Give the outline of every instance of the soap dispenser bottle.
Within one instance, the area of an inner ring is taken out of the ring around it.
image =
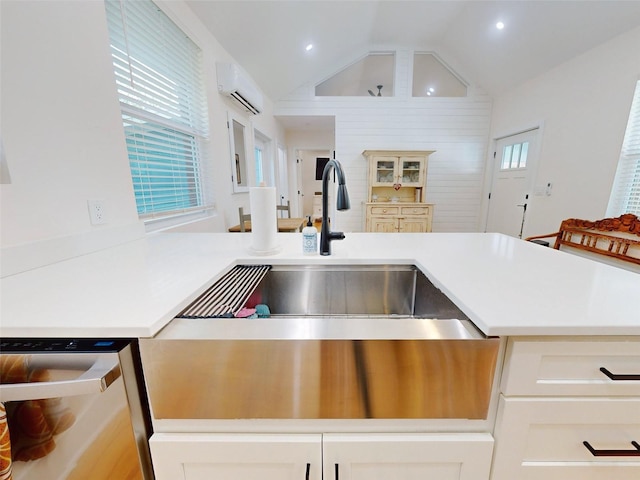
[[[308,221],[306,225],[302,230],[303,248],[303,254],[308,255],[312,255],[317,254],[318,250],[317,233],[317,229],[313,225],[311,221],[311,216],[308,216]]]

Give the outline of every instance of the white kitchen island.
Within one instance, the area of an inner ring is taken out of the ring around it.
[[[250,234],[159,234],[134,242],[4,278],[0,285],[2,298],[0,332],[1,337],[153,337],[225,271],[238,264],[379,264],[399,263],[415,265],[467,315],[484,335],[503,339],[501,361],[496,372],[495,395],[490,416],[479,430],[459,432],[441,424],[422,423],[411,429],[402,421],[395,430],[391,419],[384,425],[332,425],[330,433],[300,424],[283,428],[277,421],[225,423],[225,429],[206,432],[187,426],[182,430],[163,431],[162,420],[156,419],[152,450],[158,478],[200,479],[235,470],[242,478],[304,478],[309,463],[310,478],[320,478],[324,459],[324,479],[334,478],[333,464],[340,464],[340,479],[374,478],[370,472],[384,472],[385,478],[422,478],[428,474],[443,479],[637,479],[640,475],[640,459],[632,442],[640,442],[640,382],[624,376],[640,374],[640,275],[498,234],[396,234],[348,233],[346,240],[333,242],[331,257],[302,256],[300,234],[279,234],[281,254],[262,257],[249,255]],[[612,380],[600,368],[613,373]],[[273,467],[274,476],[264,473]],[[227,452],[217,458],[213,452]]]

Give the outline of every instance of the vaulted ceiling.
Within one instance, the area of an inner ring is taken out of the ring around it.
[[[306,83],[317,84],[371,51],[402,49],[436,52],[468,82],[481,88],[491,95],[497,95],[570,59],[624,32],[640,26],[640,0],[547,1],[543,0],[501,1],[431,1],[367,1],[300,0],[292,1],[250,1],[186,0],[189,6],[220,43],[253,78],[266,95],[276,102]],[[505,23],[504,29],[498,30],[495,25],[499,20]],[[310,42],[315,46],[310,52],[304,49]]]

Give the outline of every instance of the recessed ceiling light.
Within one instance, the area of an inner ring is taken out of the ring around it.
[[[435,91],[433,87],[430,87],[429,90],[429,92],[433,93]]]
[[[308,44],[305,48],[306,51],[309,51],[313,49],[313,44]]]
[[[499,30],[505,29],[504,28],[505,26],[503,22],[502,21],[498,21],[496,24],[496,28]]]

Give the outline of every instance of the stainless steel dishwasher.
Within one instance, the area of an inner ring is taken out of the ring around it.
[[[150,420],[139,373],[139,358],[136,341],[120,339],[71,339],[3,338],[0,342],[0,400],[6,408],[11,444],[13,480],[47,479],[52,480],[153,480],[148,445],[148,440],[151,433]]]
[[[191,420],[271,419],[487,419],[491,400],[500,340],[485,337],[452,302],[413,265],[325,265],[319,266],[262,265],[236,267],[217,281],[154,338],[141,340],[141,354],[153,417],[157,420],[176,419]],[[255,305],[269,305],[270,318],[231,318],[240,308]]]

